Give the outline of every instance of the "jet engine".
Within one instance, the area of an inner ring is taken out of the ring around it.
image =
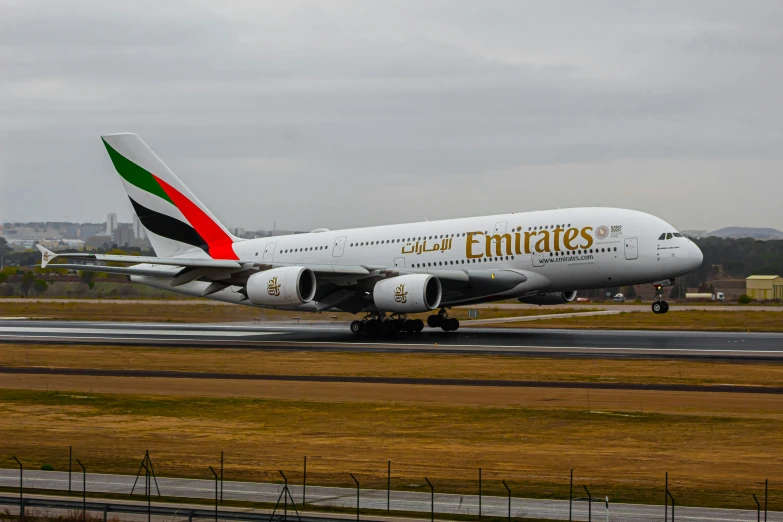
[[[518,299],[520,302],[528,304],[547,305],[556,305],[568,303],[575,300],[577,295],[577,291],[570,291],[566,292],[553,292],[524,297]]]
[[[398,313],[412,313],[429,311],[439,307],[442,295],[441,285],[438,278],[427,274],[409,274],[385,279],[376,283],[373,289],[373,298],[375,305],[379,310]]]
[[[245,288],[248,299],[255,304],[273,307],[279,306],[283,307],[299,305],[309,302],[313,299],[316,291],[316,279],[312,270],[304,267],[283,267],[264,271],[254,274],[249,277]]]

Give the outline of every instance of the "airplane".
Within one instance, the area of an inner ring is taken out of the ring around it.
[[[460,322],[447,314],[450,307],[511,299],[539,305],[557,305],[574,301],[579,290],[651,283],[655,286],[654,314],[667,313],[669,306],[663,298],[663,288],[701,265],[703,257],[699,248],[662,219],[643,212],[613,208],[571,208],[338,230],[316,229],[309,233],[248,239],[235,237],[138,136],[129,132],[102,136],[102,140],[157,257],[78,253],[54,253],[39,245],[44,268],[56,258],[72,259],[77,263],[52,265],[57,268],[124,274],[133,282],[188,295],[251,306],[305,312],[339,311],[364,315],[350,324],[350,332],[373,334],[423,331],[424,322],[407,315],[430,312],[426,326],[456,332]]]

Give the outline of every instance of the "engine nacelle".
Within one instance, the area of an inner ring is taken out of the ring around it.
[[[379,310],[398,313],[412,313],[429,311],[437,308],[440,304],[442,293],[441,284],[437,277],[426,274],[410,274],[382,280],[376,283],[373,289],[373,298],[375,305]]]
[[[255,304],[275,307],[293,306],[310,302],[314,297],[316,289],[316,279],[312,270],[304,267],[284,267],[268,270],[251,275],[248,279],[246,289],[248,299]]]
[[[546,305],[554,305],[565,304],[574,301],[577,295],[577,291],[570,291],[568,292],[554,292],[546,293],[520,298],[518,300],[523,303],[529,304]]]

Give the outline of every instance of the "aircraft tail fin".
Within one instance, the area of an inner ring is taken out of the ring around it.
[[[161,257],[170,257],[187,253],[192,254],[200,249],[214,259],[238,259],[233,249],[233,243],[240,240],[232,235],[204,205],[136,134],[124,133],[101,136],[103,142],[137,215],[145,229],[156,254]]]

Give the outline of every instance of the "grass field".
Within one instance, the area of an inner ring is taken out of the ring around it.
[[[577,484],[587,483],[596,495],[608,495],[615,501],[659,502],[662,477],[667,470],[679,503],[743,507],[765,478],[771,479],[773,506],[783,507],[780,454],[783,450],[783,395],[763,394],[403,385],[0,374],[0,436],[4,453],[18,455],[32,470],[46,463],[63,470],[69,444],[92,471],[135,473],[144,450],[150,448],[160,474],[205,477],[223,449],[227,454],[227,478],[273,481],[277,469],[288,470],[293,480],[300,480],[301,458],[307,454],[309,483],[350,485],[347,472],[355,472],[368,487],[383,486],[386,460],[393,461],[394,488],[425,489],[424,475],[435,481],[439,489],[473,493],[478,466],[484,468],[485,492],[503,494],[499,480],[504,478],[518,495],[561,498],[567,495],[568,470],[574,467]],[[750,363],[599,359],[584,360],[418,354],[291,353],[242,350],[199,350],[72,346],[2,345],[0,365],[184,370],[277,374],[394,376],[662,383],[779,385],[783,365]]]
[[[484,468],[484,492],[502,494],[501,477],[520,495],[567,498],[569,469],[574,468],[577,484],[588,483],[595,495],[608,495],[615,501],[658,502],[664,473],[670,472],[670,484],[681,505],[694,504],[745,507],[752,491],[758,493],[763,478],[772,478],[772,507],[781,506],[780,471],[782,418],[760,409],[746,416],[733,416],[729,413],[745,408],[744,401],[715,401],[714,407],[729,414],[681,411],[677,413],[621,412],[562,403],[559,408],[517,404],[472,406],[444,400],[433,404],[398,399],[382,387],[372,394],[355,387],[343,387],[354,400],[331,400],[329,393],[307,400],[258,398],[143,395],[135,393],[48,392],[23,390],[0,390],[0,434],[6,454],[16,454],[31,470],[47,463],[60,470],[66,467],[69,443],[74,446],[75,455],[94,472],[135,473],[146,448],[151,450],[158,474],[208,478],[207,466],[216,464],[221,450],[226,450],[228,479],[274,480],[277,468],[287,470],[292,480],[300,481],[302,456],[308,455],[308,483],[349,485],[348,471],[356,474],[367,487],[383,487],[387,459],[392,461],[394,488],[425,489],[425,475],[443,491],[475,492],[478,466]],[[143,383],[132,383],[128,389],[145,390]]]
[[[626,312],[614,315],[550,319],[528,322],[507,322],[486,326],[491,327],[558,328],[595,329],[695,330],[724,331],[783,331],[783,313],[768,311],[737,311],[673,310],[663,316],[644,312]]]

